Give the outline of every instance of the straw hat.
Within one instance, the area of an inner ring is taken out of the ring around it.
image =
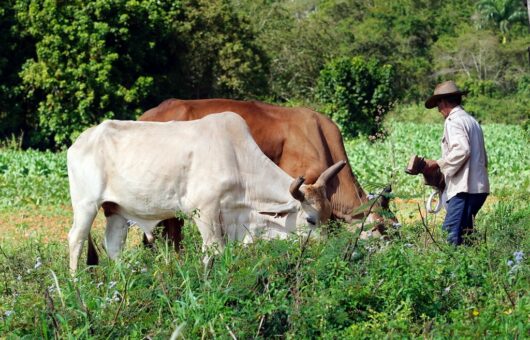
[[[461,91],[456,85],[453,81],[445,81],[445,82],[438,84],[435,89],[433,94],[425,103],[425,108],[430,109],[436,107],[439,99],[445,97],[453,95],[466,95],[469,91]]]

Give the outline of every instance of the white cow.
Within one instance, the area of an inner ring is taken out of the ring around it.
[[[104,244],[110,258],[114,259],[119,255],[126,238],[129,220],[135,221],[146,234],[150,234],[159,221],[173,217],[176,211],[187,213],[198,210],[194,218],[203,240],[203,250],[213,245],[222,248],[227,240],[251,242],[254,237],[271,238],[284,238],[305,224],[313,229],[330,217],[331,208],[325,192],[325,183],[340,171],[346,162],[340,161],[325,171],[314,185],[303,185],[303,178],[293,179],[264,155],[253,139],[244,120],[235,113],[225,112],[194,121],[165,123],[129,121],[106,121],[84,132],[68,150],[67,163],[74,218],[73,226],[69,233],[70,269],[75,273],[83,244],[88,236],[94,219],[100,207],[104,208],[107,221]]]

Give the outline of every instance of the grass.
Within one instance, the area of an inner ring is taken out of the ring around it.
[[[356,249],[347,246],[355,236],[338,225],[320,240],[308,242],[294,237],[288,241],[261,242],[245,247],[233,243],[218,257],[209,271],[203,269],[199,235],[192,224],[187,223],[184,252],[176,257],[164,243],[158,242],[155,251],[129,245],[120,260],[114,263],[106,260],[97,268],[84,268],[74,280],[69,276],[67,268],[67,248],[64,242],[46,242],[34,237],[15,243],[3,243],[0,251],[2,314],[0,334],[7,336],[98,338],[105,337],[170,337],[176,329],[184,337],[214,337],[229,338],[231,333],[239,338],[283,336],[292,337],[362,338],[394,336],[469,337],[502,337],[508,335],[521,338],[528,336],[530,311],[528,254],[530,241],[528,234],[530,209],[501,201],[482,214],[478,226],[478,238],[474,246],[454,249],[445,244],[437,226],[426,223],[436,242],[431,240],[424,226],[418,222],[394,231],[390,241],[382,240],[361,241]],[[517,251],[522,251],[523,258],[516,263]]]
[[[380,338],[384,337],[473,338],[530,338],[530,268],[528,258],[530,252],[529,163],[522,155],[528,154],[528,142],[517,126],[490,125],[484,127],[491,163],[492,195],[477,219],[477,233],[473,246],[453,248],[446,244],[440,229],[441,216],[428,215],[423,223],[416,206],[426,191],[418,177],[402,175],[402,170],[411,152],[433,157],[439,154],[440,127],[398,123],[391,125],[391,137],[385,142],[369,143],[359,140],[349,142],[347,147],[352,165],[363,186],[375,188],[391,180],[397,197],[393,206],[404,226],[390,232],[389,239],[361,241],[352,249],[357,234],[340,224],[327,225],[320,238],[309,241],[295,237],[285,241],[259,242],[246,247],[232,243],[217,257],[209,270],[203,269],[200,237],[194,225],[186,221],[184,251],[178,256],[160,239],[153,251],[139,246],[140,232],[133,229],[120,261],[112,262],[103,254],[101,266],[89,268],[83,265],[76,278],[68,273],[68,248],[65,238],[71,222],[63,153],[58,154],[4,150],[0,151],[0,227],[3,231],[0,241],[0,338],[116,338],[168,338],[172,336],[188,338],[268,338],[278,336],[292,338]],[[103,219],[100,215],[94,228],[96,241],[101,244]]]

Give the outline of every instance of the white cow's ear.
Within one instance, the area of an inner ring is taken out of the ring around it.
[[[287,214],[289,213],[293,213],[298,211],[298,207],[296,201],[292,201],[285,204],[268,207],[263,209],[258,212],[259,214],[277,217],[283,217]]]

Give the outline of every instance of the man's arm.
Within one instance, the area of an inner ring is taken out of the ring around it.
[[[441,159],[437,160],[437,162],[440,167],[441,172],[446,176],[450,177],[456,174],[470,157],[470,145],[468,136],[463,126],[455,122],[448,122],[446,127],[449,138],[448,152],[446,156]]]

